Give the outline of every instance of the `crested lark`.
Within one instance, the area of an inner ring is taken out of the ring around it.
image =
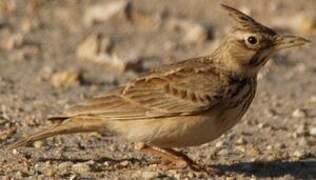
[[[214,52],[208,56],[190,59],[158,68],[124,85],[110,91],[83,104],[75,106],[60,116],[51,118],[56,121],[56,125],[26,137],[15,143],[9,148],[16,148],[29,143],[56,135],[83,132],[109,132],[123,137],[130,141],[143,143],[141,149],[155,154],[179,166],[192,166],[194,162],[185,155],[170,149],[176,147],[196,146],[214,140],[231,128],[240,120],[249,107],[255,95],[258,71],[263,67],[272,55],[282,49],[306,44],[309,41],[301,37],[280,35],[273,30],[259,23],[252,18],[237,10],[226,5],[222,5],[234,22],[232,30]]]

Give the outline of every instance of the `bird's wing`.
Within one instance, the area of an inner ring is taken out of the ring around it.
[[[97,97],[88,101],[87,103],[73,107],[66,113],[66,117],[84,116],[98,118],[113,120],[132,120],[187,115],[193,115],[209,109],[221,101],[221,97],[225,90],[223,88],[220,74],[216,73],[213,68],[206,67],[205,64],[192,64],[192,66],[184,65],[179,64],[172,68],[160,69],[130,82],[124,86],[116,89],[100,97]]]

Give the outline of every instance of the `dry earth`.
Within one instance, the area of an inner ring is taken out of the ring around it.
[[[80,134],[54,137],[10,152],[3,150],[6,146],[25,134],[50,124],[46,117],[60,112],[65,108],[84,99],[101,93],[124,82],[153,67],[179,59],[205,55],[210,53],[230,27],[229,19],[218,4],[223,3],[233,6],[250,14],[260,21],[284,33],[295,33],[316,42],[316,0],[277,0],[257,1],[175,0],[168,1],[156,0],[109,1],[73,0],[21,1],[15,0],[1,0],[0,5],[1,11],[0,22],[0,179],[16,178],[43,179],[200,179],[212,178],[203,173],[186,170],[157,170],[155,163],[157,160],[134,151],[134,146],[122,140],[96,134]],[[283,52],[274,57],[259,77],[259,84],[256,99],[242,121],[233,129],[216,141],[197,147],[179,149],[199,162],[218,169],[221,173],[214,178],[226,179],[259,179],[263,178],[292,179],[316,179],[316,45],[313,43],[307,47]]]

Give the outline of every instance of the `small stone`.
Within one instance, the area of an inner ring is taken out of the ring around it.
[[[246,140],[242,137],[240,137],[240,138],[236,140],[236,144],[241,145],[242,145],[246,144]]]
[[[316,127],[313,127],[309,129],[309,134],[312,136],[316,136]]]
[[[51,177],[55,175],[56,171],[52,168],[47,168],[46,170],[45,168],[44,174],[47,176]]]
[[[260,123],[256,126],[258,126],[258,128],[262,129],[268,127],[268,124],[264,123]]]
[[[224,146],[224,141],[219,141],[217,142],[216,142],[215,146],[216,148],[220,148]]]
[[[312,103],[316,103],[316,96],[314,94],[312,97],[311,95],[310,102]]]
[[[76,51],[77,58],[78,57],[84,59],[89,59],[89,60],[94,58],[100,54],[104,54],[112,47],[112,43],[110,38],[106,37],[101,33],[94,33],[90,35],[85,39],[85,40],[80,43]]]
[[[79,84],[80,74],[78,72],[70,70],[68,70],[59,72],[53,74],[51,78],[51,82],[54,87],[67,87],[77,85]]]
[[[236,149],[244,153],[244,152],[248,151],[247,150],[246,146],[238,145],[234,147],[236,148]]]
[[[286,17],[275,18],[272,23],[276,27],[285,27],[298,32],[308,34],[312,33],[316,31],[316,19],[312,17],[308,16],[307,16],[304,14],[295,14],[290,17],[284,16]]]
[[[218,153],[217,151],[217,155],[228,155],[229,153],[227,149],[221,149]]]
[[[303,33],[310,33],[315,31],[316,29],[316,19],[309,17],[305,15],[300,14],[300,15],[295,16],[293,19],[293,28],[294,28],[300,32]]]
[[[11,50],[16,48],[21,47],[24,41],[24,36],[23,38],[22,34],[10,34],[10,33],[2,40],[1,45],[1,47],[5,49],[6,50]]]
[[[237,178],[229,176],[224,178],[226,179],[224,180],[235,180]]]
[[[300,150],[296,150],[293,154],[294,157],[300,159],[304,157],[305,156],[305,152]]]
[[[33,144],[34,147],[37,148],[41,148],[43,145],[44,144],[43,141],[35,141]]]
[[[179,19],[173,18],[175,19],[170,19],[167,23],[167,28],[173,31],[179,31],[184,33],[183,41],[186,43],[191,44],[195,44],[204,42],[208,37],[208,29],[200,24],[187,20],[183,19]]]
[[[78,164],[74,164],[72,167],[72,170],[77,173],[82,174],[87,173],[91,171],[91,169],[89,165],[85,163],[77,163]]]
[[[16,155],[20,152],[18,152],[17,149],[13,149],[12,152],[15,156]]]
[[[305,123],[300,125],[296,128],[295,134],[296,132],[297,136],[307,136],[309,132],[308,131],[307,126]]]
[[[158,177],[159,176],[159,172],[151,171],[143,171],[141,174],[142,178],[147,180],[152,179],[154,179]]]
[[[112,163],[110,161],[106,161],[102,164],[105,166],[110,166]]]
[[[109,38],[105,37],[100,33],[96,33],[89,36],[78,46],[76,53],[78,58],[82,59],[83,60],[87,60],[92,62],[101,64],[106,65],[106,67],[118,73],[120,73],[124,71],[126,66],[126,62],[115,54],[109,54],[108,51],[112,46],[112,42]]]
[[[307,114],[305,110],[301,109],[297,108],[299,109],[295,109],[292,114],[292,117],[297,118],[303,118],[307,117]]]
[[[266,150],[270,151],[273,150],[273,146],[269,145],[266,147]]]
[[[4,140],[8,138],[15,133],[16,129],[16,127],[10,127],[10,128],[0,131],[0,140]]]
[[[129,161],[123,161],[119,163],[121,164],[120,165],[123,167],[127,167],[129,165]]]
[[[254,147],[253,147],[249,149],[247,149],[247,150],[250,156],[255,157],[256,157],[261,154],[260,150]]]
[[[88,7],[84,14],[83,19],[85,25],[90,26],[97,22],[103,22],[107,21],[116,16],[123,15],[124,17],[127,10],[127,8],[130,2],[126,0],[114,0],[116,1],[107,2],[103,4],[98,4]]]
[[[55,175],[57,171],[55,167],[51,165],[49,161],[45,162],[45,164],[43,170],[43,174],[45,174],[47,176],[51,177]]]
[[[73,164],[72,162],[68,161],[64,162],[63,162],[58,165],[58,170],[63,171],[68,171],[72,168]]]

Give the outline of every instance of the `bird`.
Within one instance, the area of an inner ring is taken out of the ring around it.
[[[49,118],[55,125],[41,130],[25,137],[10,145],[8,149],[15,149],[33,142],[58,135],[88,132],[107,132],[138,144],[138,149],[159,157],[176,168],[190,167],[193,169],[198,167],[194,161],[186,155],[173,149],[181,147],[198,146],[213,141],[226,132],[239,122],[247,111],[255,96],[257,87],[257,77],[258,73],[274,54],[283,49],[301,46],[311,42],[304,38],[292,35],[283,35],[264,25],[242,12],[227,5],[221,4],[222,8],[232,20],[231,32],[227,34],[217,48],[208,55],[184,60],[158,67],[124,84],[72,107],[59,115]]]

